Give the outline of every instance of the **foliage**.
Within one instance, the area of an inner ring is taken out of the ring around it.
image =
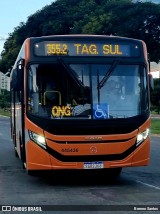
[[[0,116],[3,115],[1,116],[5,116],[9,117],[10,115],[10,110],[8,109],[3,109],[5,108],[1,109],[0,107]]]
[[[151,134],[160,134],[160,119],[152,119],[151,122]]]
[[[160,79],[154,79],[154,90],[151,91],[151,110],[157,112],[159,115],[160,111]]]
[[[66,34],[101,34],[125,36],[144,40],[146,42],[151,61],[160,62],[160,41],[159,43],[160,35],[160,4],[156,4],[149,2],[142,3],[141,1],[134,2],[130,0],[63,0],[58,0],[47,6],[28,17],[27,23],[20,23],[20,25],[14,29],[14,32],[10,34],[4,45],[4,49],[1,55],[3,57],[0,61],[0,70],[5,74],[13,65],[24,40],[28,37],[49,35]]]
[[[10,107],[10,92],[4,89],[1,89],[0,98],[0,108],[4,109],[5,108],[6,109]]]

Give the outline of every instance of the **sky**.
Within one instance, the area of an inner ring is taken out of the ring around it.
[[[9,34],[13,32],[15,27],[18,27],[21,22],[26,22],[28,17],[33,14],[40,10],[47,5],[49,5],[55,0],[0,0],[0,54],[3,49],[3,47],[5,40],[8,36]]]
[[[33,14],[42,9],[44,6],[49,5],[56,0],[0,0],[0,54],[3,49],[3,47],[5,40],[8,36],[8,35],[14,31],[14,27],[15,28],[19,26],[21,22],[26,22],[28,17]],[[156,3],[160,3],[160,0],[149,0]],[[143,1],[150,1],[148,0],[140,0]]]

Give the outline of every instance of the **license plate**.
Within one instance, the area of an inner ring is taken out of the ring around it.
[[[103,162],[85,162],[84,165],[84,169],[97,169],[104,168],[104,166]]]

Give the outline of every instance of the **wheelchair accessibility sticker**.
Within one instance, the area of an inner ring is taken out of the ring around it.
[[[97,104],[95,104],[93,105],[94,117],[97,119],[105,119],[109,118],[109,108],[108,104],[99,104],[101,105]]]

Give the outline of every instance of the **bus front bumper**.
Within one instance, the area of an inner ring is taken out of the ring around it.
[[[108,156],[111,158],[105,160],[105,155],[103,154],[102,153],[103,158],[102,159],[104,160],[101,160],[101,154],[97,156],[97,154],[90,154],[89,156],[89,160],[85,161],[81,161],[81,159],[80,155],[76,156],[76,154],[72,155],[68,154],[69,158],[68,158],[64,161],[60,160],[54,156],[55,155],[42,148],[30,140],[26,145],[26,166],[27,170],[51,170],[72,169],[87,169],[87,164],[95,169],[99,167],[100,168],[114,168],[138,166],[145,166],[149,164],[150,154],[149,155],[150,147],[150,140],[148,137],[141,145],[136,148],[129,154],[125,157],[121,156],[121,158],[119,159],[113,158],[117,155],[120,155],[117,157],[120,157],[122,151],[117,149],[117,153],[116,153],[114,157],[113,151],[112,151],[108,148],[110,152],[106,154],[106,157]],[[74,161],[72,156],[74,156],[76,160],[77,156],[79,161],[75,161]],[[72,161],[66,161],[67,159]],[[103,148],[103,144],[102,147],[100,148]],[[99,159],[96,158],[99,157]],[[66,154],[65,157],[67,156]]]

